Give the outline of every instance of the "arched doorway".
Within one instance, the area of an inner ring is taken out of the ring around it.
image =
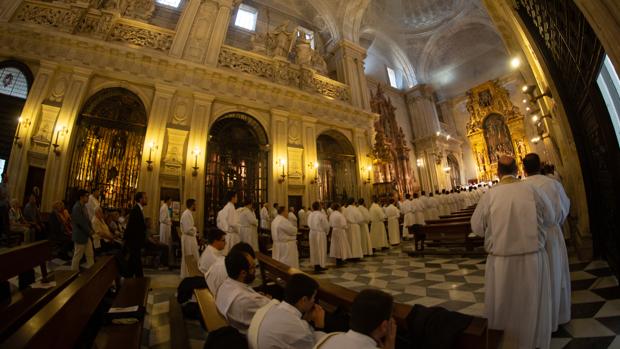
[[[317,154],[319,165],[319,199],[323,202],[340,202],[350,197],[357,197],[359,189],[357,183],[357,165],[354,148],[348,139],[342,134],[336,131],[330,130],[319,135],[317,139]]]
[[[460,167],[458,162],[454,156],[455,155],[449,154],[448,153],[447,160],[447,164],[449,168],[450,184],[453,189],[461,185],[460,171]]]
[[[490,163],[496,163],[497,161],[498,154],[504,154],[514,156],[514,150],[509,129],[504,120],[503,116],[498,114],[491,114],[486,117],[483,123],[483,128],[485,140],[487,148],[487,152]]]
[[[0,173],[4,172],[9,160],[12,147],[16,145],[20,146],[23,142],[23,135],[26,127],[30,125],[30,120],[26,120],[21,117],[22,110],[26,101],[27,96],[33,82],[33,76],[29,68],[21,62],[11,60],[0,62]]]
[[[234,112],[223,115],[211,126],[208,138],[206,161],[205,196],[205,215],[206,225],[214,225],[217,212],[224,206],[226,191],[236,191],[240,202],[248,198],[256,203],[267,201],[268,157],[268,140],[266,132],[257,120],[247,114]]]
[[[114,208],[129,208],[137,187],[141,163],[142,149],[146,132],[147,118],[146,110],[140,98],[130,91],[122,88],[109,88],[101,91],[92,96],[85,104],[79,115],[77,131],[74,139],[73,156],[69,174],[66,198],[71,202],[76,199],[76,191],[80,189],[90,190],[97,188],[102,190],[103,199],[101,203],[103,207]]]

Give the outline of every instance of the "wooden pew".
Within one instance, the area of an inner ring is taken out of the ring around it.
[[[465,246],[465,251],[473,251],[475,245],[480,245],[483,243],[483,239],[476,236],[474,237],[470,236],[471,232],[471,228],[469,220],[462,222],[457,222],[434,224],[430,224],[418,227],[420,233],[424,238],[426,240],[438,241],[442,244],[457,244]],[[417,244],[416,243],[414,251],[419,251]]]
[[[105,256],[98,259],[94,265],[84,272],[43,307],[27,322],[20,327],[4,342],[0,346],[8,348],[70,348],[75,346],[77,341],[95,310],[118,275],[118,265],[112,256]]]
[[[1,252],[0,255],[0,262],[3,267],[0,272],[3,281],[4,280],[40,265],[45,273],[48,282],[55,282],[56,286],[49,288],[26,288],[12,295],[10,300],[4,304],[0,304],[0,341],[6,339],[9,334],[13,332],[23,324],[77,277],[78,273],[74,271],[58,271],[48,274],[45,265],[47,260],[51,259],[51,243],[48,241],[41,241],[35,243],[21,246]]]
[[[467,213],[455,213],[448,215],[440,215],[439,217],[443,219],[448,218],[452,218],[467,217],[471,217],[471,215],[473,214],[465,212]]]
[[[181,306],[177,301],[176,296],[171,295],[169,299],[169,320],[171,343],[170,347],[177,349],[189,349],[190,347],[187,331],[185,326],[185,322],[182,311]]]
[[[207,331],[213,331],[228,325],[226,320],[219,312],[215,304],[214,296],[208,288],[202,289],[194,289],[194,295],[199,306],[202,318]],[[194,256],[190,254],[185,260],[190,276],[196,276],[201,277],[203,275],[198,268]]]
[[[435,220],[427,220],[424,222],[428,225],[429,224],[443,224],[450,223],[465,222],[469,222],[471,218],[470,216],[466,216],[462,217],[446,218],[442,218]]]
[[[457,342],[456,348],[461,349],[477,349],[496,348],[501,336],[501,331],[490,331],[487,327],[487,320],[483,318],[474,317],[470,325],[463,332]],[[324,279],[316,279],[320,286],[316,296],[321,301],[333,306],[339,306],[349,311],[357,292],[332,283]],[[301,273],[300,269],[292,268],[261,253],[257,253],[257,257],[260,262],[261,275],[263,275],[263,283],[267,282],[266,277],[280,285],[284,285],[290,276],[296,273]],[[406,318],[412,308],[410,305],[395,303],[394,314],[394,318],[398,321],[399,328],[407,330]],[[488,340],[492,337],[493,341]]]

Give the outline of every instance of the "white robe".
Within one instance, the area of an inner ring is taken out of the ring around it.
[[[258,251],[258,234],[257,230],[258,226],[258,221],[253,211],[247,207],[243,207],[239,212],[240,237],[242,241],[251,245],[254,251]]]
[[[490,328],[504,330],[503,341],[505,348],[520,348],[524,349],[539,348],[544,349],[549,348],[552,329],[552,303],[547,252],[545,248],[546,234],[543,228],[553,220],[554,214],[552,206],[544,193],[524,182],[518,181],[511,176],[507,176],[482,198],[471,218],[472,231],[485,238],[485,248],[488,254],[485,270],[485,312]]]
[[[315,349],[375,349],[379,348],[376,341],[372,337],[350,330],[345,333],[338,333],[331,335],[324,336],[324,341],[319,340]]]
[[[216,221],[218,229],[226,232],[226,245],[224,249],[224,254],[227,255],[229,250],[241,240],[239,233],[239,219],[238,214],[232,202],[228,202],[223,209],[218,212]]]
[[[288,215],[288,219],[291,224],[295,227],[299,226],[298,225],[298,220],[295,214],[294,213],[289,211]]]
[[[370,234],[372,247],[378,250],[389,246],[387,241],[385,225],[384,220],[385,222],[386,217],[381,207],[377,203],[373,203],[371,206],[369,211],[371,220],[371,229]]]
[[[291,224],[291,222],[279,214],[273,221],[271,229],[273,241],[272,259],[273,258],[291,267],[299,268],[299,258],[296,239],[297,237],[297,228]]]
[[[415,224],[423,225],[427,224],[425,222],[424,210],[425,208],[423,202],[418,198],[416,198],[412,200],[412,210],[414,214],[415,220]]]
[[[433,197],[428,197],[427,203],[429,206],[429,211],[428,209],[429,215],[429,219],[433,219],[434,220],[439,219],[439,204],[437,198]]]
[[[255,327],[257,327],[257,343],[252,343],[252,338],[249,339],[251,346],[256,349],[292,348],[299,349],[312,349],[317,341],[324,333],[319,331],[315,332],[308,322],[302,318],[302,313],[292,305],[285,302],[281,302],[270,307],[261,319],[257,319],[259,312],[254,316],[248,335],[250,337]]]
[[[159,219],[160,227],[159,231],[160,235],[160,242],[169,246],[172,242],[171,233],[171,228],[172,222],[171,220],[169,208],[165,202],[161,207],[159,213]]]
[[[401,215],[403,215],[403,223],[402,234],[403,238],[411,238],[408,227],[415,224],[415,214],[413,210],[413,202],[407,198],[401,205]]]
[[[298,212],[299,224],[300,227],[307,227],[308,225],[308,215],[309,213],[302,209],[301,208]]]
[[[400,238],[399,225],[398,218],[399,220],[400,211],[391,203],[386,210],[386,214],[388,221],[388,231],[389,243],[392,245],[396,245],[400,243]]]
[[[332,229],[332,232],[330,248],[330,257],[340,259],[346,259],[351,258],[351,248],[346,234],[347,221],[343,214],[339,211],[333,211],[329,217],[329,222]]]
[[[217,259],[215,263],[209,267],[208,271],[205,274],[205,279],[208,287],[214,297],[217,297],[217,292],[219,288],[228,277],[225,265],[225,258],[220,258],[222,259]]]
[[[246,334],[251,322],[252,318],[258,309],[267,304],[271,300],[253,290],[250,286],[230,278],[227,278],[219,288],[215,300],[217,309],[224,317],[231,326],[239,330],[242,334]]]
[[[200,271],[206,274],[212,265],[213,265],[219,260],[225,258],[221,251],[218,250],[211,245],[208,245],[202,253],[200,257],[199,264],[198,266]]]
[[[181,278],[185,278],[189,276],[189,272],[185,262],[186,257],[190,255],[194,255],[197,264],[200,256],[198,245],[196,238],[197,229],[195,228],[193,215],[191,210],[186,209],[181,216],[180,227],[182,234],[181,239],[182,261],[181,259],[180,274]]]
[[[546,228],[547,234],[546,250],[549,256],[551,283],[551,287],[553,302],[552,324],[553,332],[557,330],[559,324],[563,324],[569,322],[571,318],[571,283],[568,256],[563,234],[561,228],[570,210],[570,201],[565,192],[561,184],[557,181],[547,176],[541,175],[528,176],[526,182],[537,187],[545,193],[554,207],[555,215],[554,220],[552,225]]]
[[[419,197],[420,202],[422,203],[424,220],[432,219],[430,217],[430,205],[428,201],[429,198],[425,195],[423,195]]]
[[[369,224],[371,220],[370,214],[368,209],[362,205],[357,207],[363,219],[363,220],[360,224],[360,232],[361,236],[362,248],[364,255],[373,255],[373,251],[372,242],[370,237]]]
[[[310,260],[311,265],[318,265],[323,268],[327,263],[327,234],[329,231],[329,223],[325,214],[320,211],[311,211],[308,216],[308,225],[310,229],[309,236]]]
[[[262,207],[260,213],[261,222],[260,222],[262,230],[263,229],[270,229],[271,221],[268,209],[266,207]]]
[[[100,203],[98,199],[96,198],[91,194],[88,198],[88,202],[85,204],[90,221],[95,216],[95,212],[98,207],[100,207]]]
[[[359,211],[355,206],[349,205],[343,209],[343,214],[347,220],[348,226],[347,232],[348,234],[348,239],[351,249],[351,258],[363,258],[363,253],[361,239],[361,233],[359,224],[363,219]]]

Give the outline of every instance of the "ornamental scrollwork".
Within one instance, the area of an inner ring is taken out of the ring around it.
[[[146,47],[165,52],[169,51],[173,40],[173,35],[168,33],[158,32],[143,28],[135,27],[119,23],[117,23],[110,32],[108,40],[122,42],[139,46]]]

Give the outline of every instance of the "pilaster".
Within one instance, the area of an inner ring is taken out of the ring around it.
[[[336,57],[338,79],[351,87],[351,101],[353,105],[362,108],[366,110],[370,110],[370,101],[367,83],[363,64],[366,57],[366,50],[358,45],[346,40],[342,40],[335,51]]]
[[[318,168],[309,166],[311,164],[318,164],[318,157],[316,143],[317,136],[316,131],[316,118],[304,117],[302,123],[302,140],[305,153],[304,169],[306,174],[304,183],[306,187],[306,194],[303,198],[303,203],[308,209],[314,201],[318,201],[319,197],[319,184],[315,180],[318,176]]]
[[[287,123],[289,112],[277,109],[272,109],[271,112],[271,158],[269,159],[272,165],[271,178],[271,183],[273,183],[269,188],[269,202],[273,204],[277,202],[281,205],[287,205],[288,201],[288,175],[287,171],[288,153],[288,145],[287,140],[288,136],[287,127]],[[284,170],[280,164],[280,160],[285,161]],[[286,177],[283,182],[281,177],[283,170]]]
[[[232,8],[236,5],[234,0],[220,0],[218,2],[219,6],[217,14],[215,19],[211,36],[207,50],[205,60],[205,64],[213,66],[216,66],[218,61],[220,51],[226,35],[231,15]]]
[[[415,130],[412,130],[415,139],[432,136],[441,129],[435,103],[432,93],[433,92],[431,87],[427,85],[418,85],[406,92],[406,100],[409,111],[409,116],[411,120],[411,125],[416,125]]]
[[[181,57],[182,55],[188,39],[197,13],[202,1],[200,0],[188,0],[188,1],[180,17],[176,28],[176,32],[170,51],[170,55],[174,57]]]

